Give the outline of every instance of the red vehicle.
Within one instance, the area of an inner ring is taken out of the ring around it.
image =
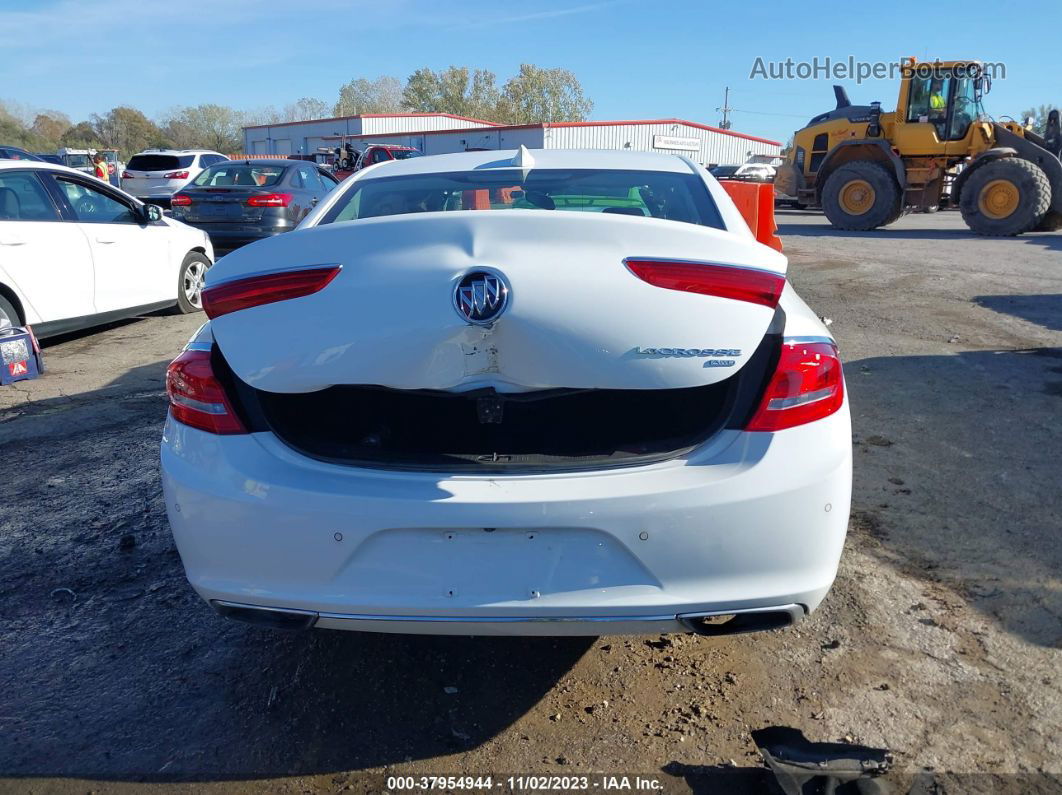
[[[337,179],[341,180],[367,166],[390,160],[398,160],[423,156],[421,152],[413,147],[393,144],[371,144],[360,150],[355,150],[347,144],[340,148],[340,153],[334,173]]]

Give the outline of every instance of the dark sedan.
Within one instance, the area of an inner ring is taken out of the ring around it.
[[[42,158],[20,147],[7,145],[0,145],[0,159],[26,160],[33,161],[41,161]]]
[[[254,241],[292,230],[302,219],[338,182],[325,170],[305,161],[277,159],[252,159],[219,163],[204,170],[194,180],[172,197],[172,214],[174,218],[208,232],[216,252],[220,254]]]

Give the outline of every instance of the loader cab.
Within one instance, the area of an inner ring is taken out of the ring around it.
[[[912,59],[904,63],[896,114],[896,127],[893,137],[895,145],[907,155],[930,155],[953,154],[963,148],[958,142],[965,142],[973,133],[974,122],[978,119],[982,94],[987,91],[988,79],[983,73],[979,62],[941,62],[916,64]]]

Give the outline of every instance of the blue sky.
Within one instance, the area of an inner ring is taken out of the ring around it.
[[[730,85],[733,128],[783,141],[811,116],[832,106],[831,79],[785,82],[748,79],[757,56],[769,61],[825,59],[892,62],[905,55],[927,58],[974,58],[1006,64],[1006,80],[996,80],[985,106],[993,115],[1016,115],[1033,104],[1062,105],[1062,84],[1054,60],[1062,12],[1055,1],[1015,3],[1013,19],[996,3],[977,0],[958,6],[902,2],[879,5],[880,13],[840,13],[850,8],[866,12],[871,6],[611,0],[490,0],[397,0],[300,2],[263,0],[0,0],[0,100],[63,111],[76,121],[125,103],[155,116],[175,106],[214,102],[245,109],[288,103],[307,95],[334,102],[340,85],[355,77],[391,74],[403,79],[417,68],[466,65],[495,71],[500,84],[524,62],[573,70],[595,103],[592,119],[676,117],[717,124],[725,86]],[[887,110],[895,103],[895,81],[845,82],[855,103],[881,100]]]

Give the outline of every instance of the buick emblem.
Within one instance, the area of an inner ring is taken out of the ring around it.
[[[503,277],[495,272],[483,270],[474,270],[464,275],[454,287],[453,301],[456,310],[463,320],[469,323],[479,325],[490,325],[500,316],[507,306],[509,294],[509,288]]]

